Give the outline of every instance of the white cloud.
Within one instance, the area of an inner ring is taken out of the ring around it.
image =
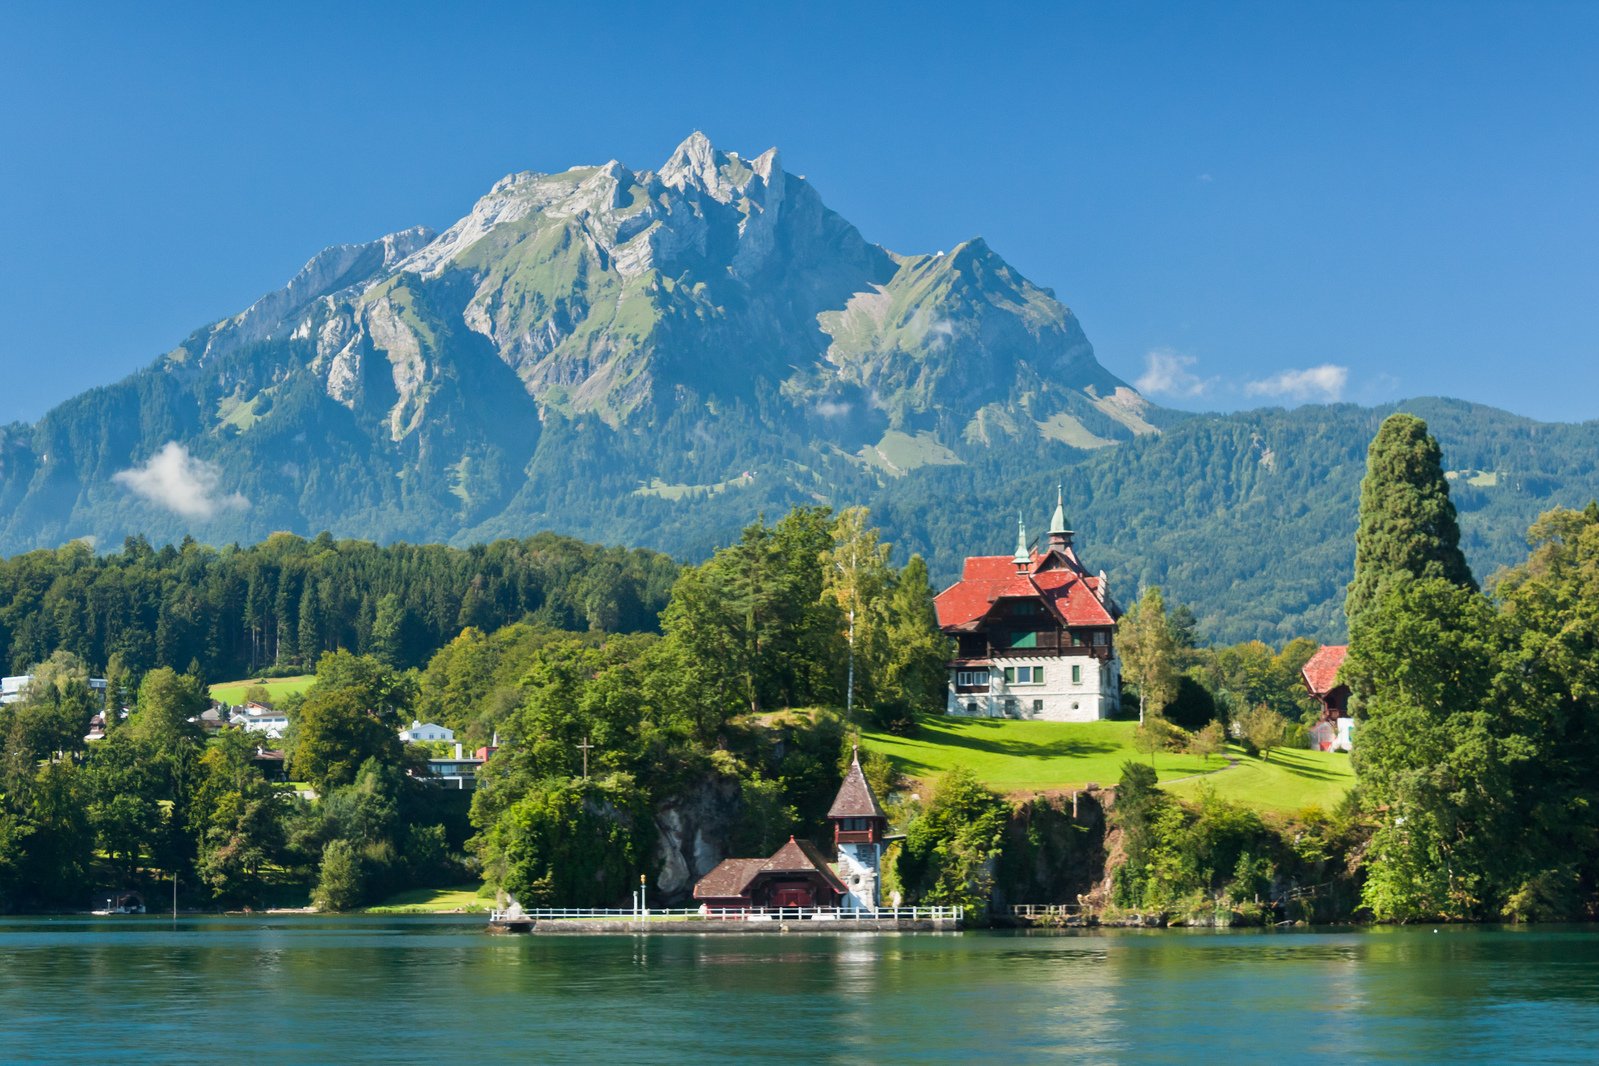
[[[1149,351],[1146,355],[1146,371],[1133,383],[1138,390],[1147,394],[1192,398],[1201,396],[1208,392],[1214,381],[1201,378],[1189,369],[1198,363],[1194,357],[1181,354],[1173,350],[1161,348]]]
[[[207,519],[222,511],[247,509],[250,501],[238,493],[224,495],[219,492],[221,472],[217,465],[191,456],[186,446],[170,440],[143,464],[113,474],[113,480],[136,495],[185,517]]]
[[[1247,382],[1244,387],[1246,395],[1278,397],[1305,402],[1318,400],[1333,401],[1340,399],[1348,382],[1349,371],[1347,367],[1329,364],[1314,367],[1284,370],[1264,379]]]
[[[828,400],[818,403],[815,408],[817,414],[822,417],[831,419],[846,416],[852,411],[853,404],[849,402]]]
[[[1214,179],[1210,173],[1206,172],[1207,173],[1201,173],[1196,176],[1196,180],[1201,183],[1212,183]]]

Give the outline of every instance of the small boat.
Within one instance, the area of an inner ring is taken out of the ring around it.
[[[141,896],[135,892],[125,892],[113,897],[108,897],[104,908],[91,911],[94,916],[130,915],[141,915],[146,913],[146,908]]]

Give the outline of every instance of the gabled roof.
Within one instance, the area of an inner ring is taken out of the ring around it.
[[[845,889],[825,857],[810,840],[797,840],[791,836],[790,840],[760,866],[755,874],[799,874],[820,873],[835,891],[843,893]]]
[[[696,883],[692,894],[696,899],[714,898],[723,899],[741,897],[766,860],[730,858],[726,859]]]
[[[857,749],[851,765],[844,778],[840,788],[827,815],[828,819],[855,818],[887,818],[872,791],[860,767]]]
[[[945,630],[970,629],[987,617],[995,604],[1003,599],[1032,599],[1042,601],[1065,626],[1109,626],[1116,622],[1110,608],[1100,597],[1101,578],[1086,574],[1071,549],[1032,554],[1032,565],[1024,572],[1007,556],[967,557],[961,580],[935,597],[935,607],[940,627]]]
[[[1322,645],[1301,670],[1309,691],[1316,696],[1324,696],[1339,686],[1336,675],[1347,657],[1348,645]]]

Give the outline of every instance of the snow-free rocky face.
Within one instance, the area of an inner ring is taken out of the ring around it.
[[[8,550],[84,535],[119,539],[124,532],[246,539],[279,529],[435,539],[522,532],[538,521],[573,530],[635,492],[671,501],[761,484],[762,505],[831,499],[839,487],[870,487],[919,466],[961,463],[997,445],[1067,444],[1087,449],[1153,432],[1160,413],[1099,364],[1073,313],[975,238],[936,254],[900,255],[870,243],[802,178],[783,170],[776,148],[748,160],[694,133],[656,171],[634,171],[616,161],[549,174],[515,173],[500,180],[456,223],[437,235],[421,227],[320,252],[282,289],[189,337],[148,372],[64,404],[34,427],[12,427],[0,443],[0,497],[13,503],[0,542]],[[158,493],[134,497],[115,476],[165,453],[173,479],[199,475],[165,447],[173,442],[242,507],[213,508],[203,529],[173,513]],[[595,433],[579,448],[568,434]]]

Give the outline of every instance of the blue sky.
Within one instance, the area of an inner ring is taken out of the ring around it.
[[[36,418],[54,403],[143,366],[199,325],[236,311],[285,280],[319,248],[421,224],[443,229],[505,172],[619,160],[653,168],[691,129],[704,129],[719,146],[753,154],[773,145],[870,239],[905,253],[942,249],[976,234],[1076,310],[1104,365],[1175,407],[1230,408],[1337,398],[1367,403],[1407,396],[1449,394],[1556,421],[1599,418],[1599,4],[1143,4],[933,5],[595,5],[588,11],[515,5],[362,3],[164,6],[0,3],[0,422]]]

